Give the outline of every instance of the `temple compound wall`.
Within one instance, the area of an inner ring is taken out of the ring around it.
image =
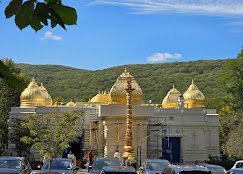
[[[207,159],[209,155],[220,157],[219,150],[219,116],[214,109],[209,109],[199,108],[195,109],[179,108],[158,108],[154,106],[149,106],[141,105],[139,106],[133,106],[133,120],[132,125],[133,145],[135,148],[134,152],[138,161],[142,161],[147,158],[156,158],[163,157],[175,163],[193,163],[197,160],[202,162]],[[126,124],[126,106],[122,105],[107,105],[100,103],[89,104],[77,103],[77,105],[72,107],[62,106],[57,107],[53,106],[40,107],[42,106],[25,108],[17,107],[12,107],[9,120],[16,118],[24,119],[27,114],[46,114],[62,112],[71,112],[72,110],[83,109],[85,114],[79,118],[82,119],[82,148],[82,156],[91,148],[95,151],[97,156],[112,158],[117,149],[122,154],[124,151]],[[32,152],[32,157],[37,160],[41,158],[37,152]],[[10,120],[9,126],[10,131],[14,129],[11,128],[12,125]]]

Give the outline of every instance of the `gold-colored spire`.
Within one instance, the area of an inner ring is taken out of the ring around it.
[[[142,94],[143,96],[142,90],[133,77],[133,76],[129,75],[131,74],[127,72],[126,68],[125,67],[125,71],[118,77],[116,81],[112,87],[110,91],[111,101],[109,104],[120,105],[126,105],[126,90],[126,85],[127,77],[130,76],[131,76],[131,83],[133,87],[135,89],[132,94],[132,103],[135,104],[142,104]]]
[[[184,99],[184,104],[185,108],[205,108],[205,98],[203,94],[197,87],[194,82],[194,80],[192,80],[192,83],[187,90],[183,95]]]
[[[127,73],[127,70],[125,66],[124,74],[125,73]]]
[[[65,105],[70,106],[75,106],[76,105],[72,100],[71,98],[70,102],[69,102]]]
[[[110,97],[109,92],[107,95],[106,90],[104,93],[103,90],[101,94],[100,91],[97,95],[92,98],[89,102],[105,102],[103,103],[108,104],[110,101],[111,100]]]
[[[42,90],[40,89],[35,81],[34,77],[33,76],[32,81],[28,86],[21,94],[20,99],[20,103],[21,101],[20,107],[29,107],[44,106],[43,104],[45,100],[44,96],[43,95]]]
[[[42,91],[44,98],[43,106],[47,106],[52,105],[52,101],[53,102],[51,97],[46,89],[43,84],[43,82],[41,82],[41,84],[40,88]]]
[[[164,108],[177,108],[178,106],[178,96],[180,96],[181,95],[179,91],[176,89],[174,84],[173,83],[173,88],[171,89],[170,90],[165,97],[162,102],[163,109]]]

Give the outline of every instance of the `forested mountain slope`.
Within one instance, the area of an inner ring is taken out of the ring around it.
[[[143,97],[145,104],[148,100],[152,100],[155,103],[160,103],[171,88],[173,84],[183,94],[187,89],[191,83],[192,79],[194,79],[196,86],[202,91],[206,98],[206,102],[207,108],[217,108],[222,98],[226,97],[226,94],[220,90],[221,87],[218,81],[222,73],[222,70],[231,59],[224,60],[202,60],[186,62],[163,63],[153,64],[147,64],[127,65],[114,67],[102,70],[91,71],[56,65],[40,65],[18,64],[16,66],[21,69],[23,73],[30,77],[35,77],[39,86],[41,81],[54,100],[55,101],[58,96],[58,101],[68,102],[71,98],[74,101],[79,101],[84,96],[91,98],[97,94],[100,91],[104,90],[109,91],[119,75],[123,72],[126,66],[128,72],[130,72],[143,90]]]

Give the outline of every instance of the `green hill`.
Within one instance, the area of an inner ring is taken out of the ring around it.
[[[186,62],[163,63],[151,64],[142,64],[118,66],[102,70],[91,71],[56,65],[40,65],[18,64],[16,66],[21,69],[23,73],[30,77],[35,77],[39,86],[42,81],[46,89],[48,90],[54,101],[59,97],[59,101],[67,102],[71,99],[74,101],[79,101],[84,96],[91,98],[97,94],[100,91],[104,90],[109,91],[119,75],[123,72],[126,66],[128,72],[130,72],[143,90],[143,98],[146,103],[149,99],[156,103],[160,103],[171,88],[173,84],[183,94],[187,89],[191,83],[192,79],[194,79],[195,83],[205,96],[206,98],[206,104],[207,108],[218,108],[221,100],[226,97],[226,94],[221,90],[218,81],[222,73],[222,70],[231,59],[224,60],[202,60]]]

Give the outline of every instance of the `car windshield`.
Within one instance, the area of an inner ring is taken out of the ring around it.
[[[20,169],[21,167],[21,160],[5,160],[1,159],[0,162],[0,168],[7,168],[16,169]]]
[[[223,174],[227,173],[225,169],[221,168],[211,167],[207,167],[211,172],[213,174]]]
[[[146,170],[155,171],[161,171],[165,169],[169,164],[168,162],[147,162],[146,169]]]
[[[71,162],[67,160],[54,160],[53,162],[52,160],[51,169],[56,170],[71,170],[72,168]],[[46,162],[43,167],[43,169],[48,169],[49,165],[49,162]]]
[[[96,161],[95,164],[94,168],[97,170],[100,170],[102,167],[107,166],[122,166],[121,162],[119,161],[113,160],[115,161],[110,160],[112,161],[99,160],[101,161]]]

